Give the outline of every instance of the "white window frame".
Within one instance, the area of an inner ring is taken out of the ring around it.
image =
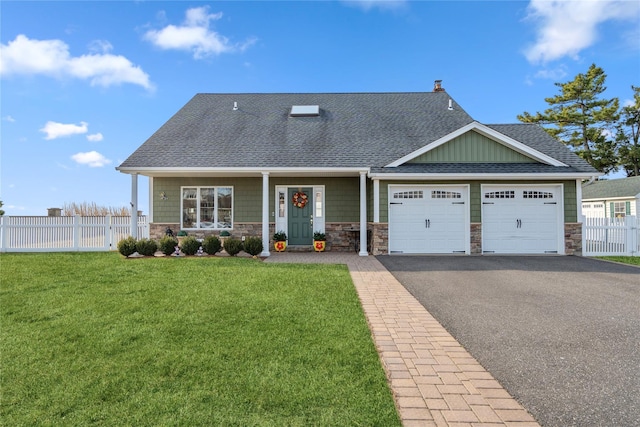
[[[614,218],[622,218],[626,217],[626,202],[624,201],[613,201],[614,210],[613,215]]]
[[[180,186],[180,223],[181,229],[188,230],[229,230],[233,229],[234,219],[234,187],[226,185],[220,185],[216,186]],[[214,189],[214,220],[212,226],[208,226],[203,222],[201,222],[201,189]],[[222,222],[219,217],[218,191],[221,189],[229,189],[231,192],[231,208],[230,217],[228,222],[229,226],[219,226]],[[184,221],[185,217],[184,196],[184,191],[188,189],[196,189],[196,205],[194,214],[196,218],[195,223],[195,227],[186,227]]]

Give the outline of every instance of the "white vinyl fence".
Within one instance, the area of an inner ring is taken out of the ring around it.
[[[109,216],[88,217],[78,216],[61,216],[57,217],[45,216],[0,216],[0,252],[43,252],[66,251],[102,251],[117,250],[117,243],[122,239],[131,235],[131,216]],[[139,216],[138,221],[137,238],[149,237],[149,224],[146,216]]]
[[[619,218],[583,217],[583,256],[614,256],[618,255],[629,256],[640,256],[640,217],[630,216]]]

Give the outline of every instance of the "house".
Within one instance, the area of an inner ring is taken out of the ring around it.
[[[622,179],[606,180],[585,183],[582,188],[582,210],[584,215],[588,217],[617,218],[628,216],[637,216],[640,211],[640,177],[631,177]]]
[[[274,231],[286,231],[289,249],[311,248],[313,231],[325,231],[328,251],[347,251],[359,247],[359,254],[431,254],[442,253],[575,254],[581,250],[580,193],[582,180],[601,175],[535,124],[509,124],[489,125],[476,122],[437,82],[433,92],[393,93],[319,93],[197,94],[116,169],[132,176],[132,203],[137,207],[137,175],[149,176],[151,236],[160,237],[167,228],[185,230],[198,237],[227,230],[235,237],[254,235],[263,238],[264,256],[270,255],[270,237]]]

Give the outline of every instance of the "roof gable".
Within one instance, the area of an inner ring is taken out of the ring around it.
[[[494,162],[521,163],[536,162],[554,166],[568,166],[564,163],[491,128],[474,121],[467,125],[387,165],[386,167],[396,167],[406,163],[429,163],[429,160],[445,163],[481,163]],[[478,141],[486,148],[494,148],[496,153],[502,154],[505,161],[496,161],[493,157],[489,160],[485,159],[485,153],[478,159],[474,161],[471,156],[475,150],[473,146]],[[452,156],[446,161],[436,159],[445,153],[444,146],[452,144],[451,150],[447,150]],[[484,138],[475,138],[476,134]],[[467,139],[463,136],[471,134]],[[496,144],[502,146],[497,149]],[[456,148],[462,148],[456,152]]]
[[[503,144],[502,144],[475,131],[471,130],[409,161],[408,163],[533,163],[537,161],[532,158],[520,153]]]

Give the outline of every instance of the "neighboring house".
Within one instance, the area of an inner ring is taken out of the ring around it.
[[[616,218],[628,216],[637,216],[640,211],[640,176],[620,179],[596,181],[589,183],[585,183],[582,188],[582,207],[583,215],[590,217]]]
[[[353,250],[357,238],[360,255],[394,253],[416,254],[455,253],[573,254],[581,251],[580,195],[581,181],[602,175],[535,124],[484,125],[472,119],[437,83],[433,93],[197,94],[116,169],[132,176],[132,202],[137,209],[137,175],[149,176],[151,236],[160,237],[167,228],[185,230],[198,237],[227,230],[235,237],[254,235],[262,237],[265,257],[270,254],[270,235],[279,230],[287,232],[289,249],[311,249],[313,231],[325,231],[328,251]],[[358,229],[367,229],[369,233],[356,233]]]

